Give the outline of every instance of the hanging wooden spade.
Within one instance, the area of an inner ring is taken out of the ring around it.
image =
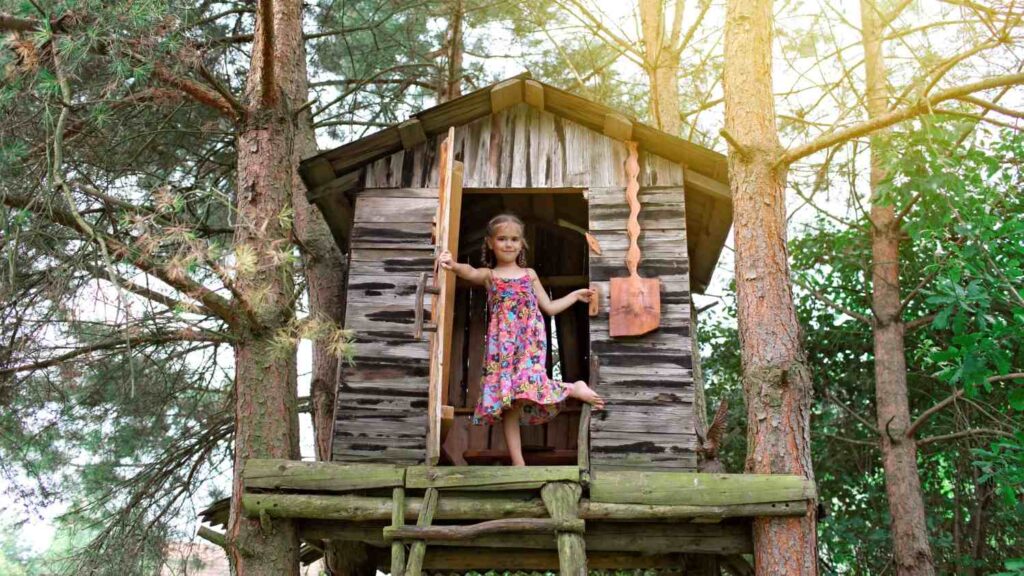
[[[627,179],[626,198],[630,211],[627,226],[629,245],[626,256],[626,266],[630,275],[625,277],[610,278],[610,293],[609,332],[612,337],[641,335],[655,330],[660,325],[660,281],[656,278],[642,279],[637,271],[641,256],[638,240],[641,231],[638,218],[641,207],[638,197],[639,187],[638,179],[639,169],[636,142],[626,141],[628,155],[625,165]]]

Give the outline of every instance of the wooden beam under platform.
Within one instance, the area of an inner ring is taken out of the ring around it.
[[[636,522],[588,522],[586,528],[586,548],[588,552],[619,552],[626,551],[653,554],[680,553],[718,554],[747,554],[753,551],[750,523],[746,522],[713,524],[663,524]],[[297,523],[300,538],[307,540],[338,540],[357,541],[381,548],[389,548],[391,543],[383,538],[384,527],[390,525],[384,522],[370,523],[338,522],[318,520],[304,520]],[[431,547],[466,546],[488,549],[503,549],[514,548],[538,550],[556,550],[556,539],[549,534],[520,534],[512,538],[504,534],[482,536],[464,541],[431,541]]]
[[[245,515],[256,519],[263,510],[272,518],[290,518],[363,522],[387,520],[392,517],[392,499],[381,496],[306,494],[250,493],[243,495],[242,504]],[[730,518],[755,517],[799,516],[806,513],[805,501],[718,505],[643,505],[604,503],[583,499],[580,504],[580,517],[585,520],[630,521],[719,521]],[[461,492],[447,495],[439,501],[435,516],[439,520],[488,520],[512,518],[546,518],[547,511],[541,499],[530,493],[481,493]],[[422,498],[405,496],[405,520],[416,520],[422,503]]]
[[[244,487],[247,492],[253,489],[322,492],[346,492],[379,488],[391,488],[403,486],[405,481],[405,469],[399,466],[384,464],[344,464],[325,462],[308,462],[278,459],[248,459],[242,474]]]

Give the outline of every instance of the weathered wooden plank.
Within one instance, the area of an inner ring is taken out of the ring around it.
[[[354,225],[351,234],[352,238],[351,242],[353,247],[370,248],[416,249],[431,246],[431,222],[399,223],[371,223],[365,222]]]
[[[685,208],[686,202],[683,187],[657,187],[649,186],[639,189],[638,197],[642,205],[680,206]],[[592,206],[613,206],[626,203],[624,194],[625,184],[600,187],[588,187],[588,204]]]
[[[616,113],[606,113],[604,119],[603,134],[608,137],[617,140],[624,141],[632,139],[632,129],[633,125],[631,121],[623,115]]]
[[[670,204],[642,204],[638,219],[642,230],[662,230],[685,229],[685,214],[682,206]],[[630,208],[624,203],[620,205],[609,204],[590,206],[590,224],[589,229],[593,231],[606,230],[625,230]]]
[[[564,146],[565,168],[564,180],[565,185],[575,187],[589,186],[590,180],[590,131],[584,127],[571,122],[562,123],[565,135]]]
[[[496,84],[490,89],[491,113],[497,113],[515,105],[523,101],[523,80],[519,78],[513,78]]]
[[[424,466],[416,466],[407,468],[406,481],[406,488],[426,488],[431,487],[445,489],[503,490],[537,488],[547,482],[564,481],[579,481],[579,469],[573,466],[535,467],[483,467],[432,468]]]
[[[425,199],[432,199],[436,200],[438,196],[437,188],[390,187],[392,188],[384,188],[364,189],[356,194],[356,199],[371,198],[402,198]]]
[[[397,125],[402,146],[406,151],[426,142],[426,134],[420,121],[416,118],[410,119]]]
[[[400,359],[404,361],[417,361],[426,362],[429,357],[429,351],[425,343],[418,341],[405,342],[397,341],[390,343],[374,341],[362,341],[358,340],[351,343],[355,358],[359,361],[366,359]]]
[[[351,466],[328,462],[307,462],[288,460],[262,459],[248,459],[243,470],[242,477],[245,489],[300,490],[338,492],[402,486],[404,482],[405,472],[403,468],[394,466]]]
[[[437,210],[437,200],[428,198],[383,198],[367,197],[357,199],[355,209],[355,220],[357,224],[365,222],[376,223],[431,223]]]
[[[529,105],[539,111],[544,111],[544,92],[543,85],[536,81],[531,79],[526,79],[523,86],[524,94],[524,101]]]
[[[401,140],[397,127],[390,127],[365,137],[349,144],[324,153],[320,155],[330,161],[336,174],[341,175],[349,172],[365,164],[386,156],[401,148]]]
[[[816,492],[813,482],[796,475],[671,473],[649,472],[609,472],[600,475],[593,480],[590,491],[591,501],[629,504],[682,505],[754,504],[759,503],[805,500],[816,498]]]
[[[617,432],[643,434],[662,434],[674,432],[681,432],[686,429],[693,430],[692,406],[681,406],[674,410],[664,406],[655,407],[647,406],[640,408],[617,405],[610,403],[608,410],[603,411],[610,416],[604,419],[593,418],[591,422],[591,430],[595,446],[601,446],[602,432]],[[668,423],[666,419],[675,419]]]
[[[672,258],[679,259],[689,257],[685,240],[685,230],[681,228],[662,230],[643,230],[638,240],[638,244],[644,258]],[[602,249],[602,253],[610,258],[620,255],[624,256],[629,245],[627,233],[623,231],[596,231],[592,233],[599,243]]]

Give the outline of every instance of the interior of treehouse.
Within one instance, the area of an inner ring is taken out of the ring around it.
[[[478,267],[483,266],[481,252],[488,220],[498,213],[514,213],[524,221],[528,266],[535,269],[552,300],[589,285],[587,247],[584,233],[587,226],[587,204],[580,190],[526,193],[497,189],[464,192],[460,223],[459,250],[460,260]],[[506,464],[508,455],[501,426],[471,425],[470,419],[481,393],[480,385],[484,356],[484,341],[487,329],[486,290],[460,280],[456,285],[452,337],[451,367],[442,402],[454,408],[450,429],[445,431],[440,460],[441,465]],[[546,364],[549,376],[571,381],[589,379],[589,318],[586,306],[578,305],[555,317],[545,316],[547,339]],[[522,427],[522,441],[528,465],[576,464],[577,460],[577,440],[581,407],[579,401],[570,398],[556,417],[544,425]]]

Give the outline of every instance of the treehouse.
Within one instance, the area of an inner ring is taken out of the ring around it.
[[[752,552],[751,519],[758,516],[803,515],[815,498],[814,485],[800,477],[700,473],[698,441],[706,426],[691,294],[706,289],[731,225],[731,205],[725,156],[644,125],[604,106],[525,77],[516,77],[423,111],[404,122],[303,161],[300,172],[348,262],[346,327],[353,332],[354,362],[342,370],[338,384],[331,463],[250,461],[245,468],[245,513],[272,522],[275,517],[297,518],[301,539],[314,549],[327,540],[365,544],[369,564],[391,574],[480,569],[557,569],[578,574],[589,568],[668,568],[695,574],[747,573],[751,568],[741,555]],[[474,426],[468,422],[479,395],[487,320],[484,289],[461,283],[450,272],[434,270],[436,249],[449,248],[459,261],[479,266],[486,221],[499,212],[513,212],[525,221],[529,263],[553,298],[581,287],[594,287],[601,297],[548,319],[548,370],[563,380],[586,379],[608,402],[602,413],[571,402],[545,426],[522,428],[527,468],[510,468],[500,427]]]

